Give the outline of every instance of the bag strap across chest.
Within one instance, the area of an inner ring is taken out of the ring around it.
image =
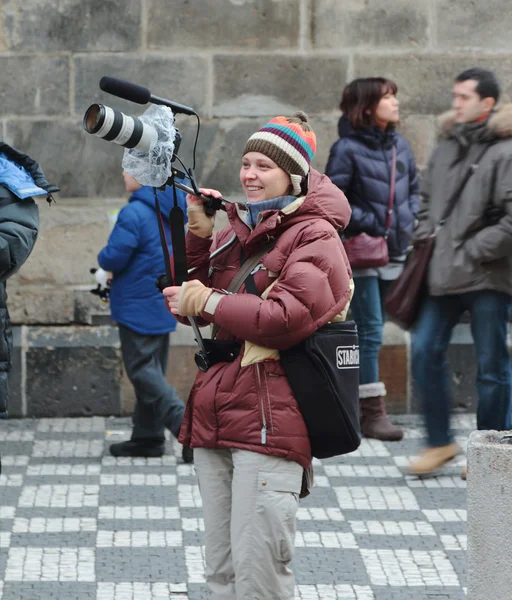
[[[273,249],[277,241],[278,240],[274,239],[260,247],[257,251],[244,261],[239,270],[229,285],[226,291],[233,294],[237,293],[244,283],[251,275],[251,273],[265,255]],[[216,337],[219,327],[218,325],[214,325],[212,329],[212,340]]]

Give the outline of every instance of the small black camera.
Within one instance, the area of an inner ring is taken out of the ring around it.
[[[236,342],[227,340],[203,339],[203,343],[205,350],[201,350],[196,353],[194,357],[195,362],[200,371],[205,372],[212,366],[221,362],[233,362],[239,355],[241,348],[241,344]]]

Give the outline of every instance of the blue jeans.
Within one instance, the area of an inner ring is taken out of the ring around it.
[[[355,287],[351,305],[352,316],[357,325],[359,338],[360,354],[360,384],[374,383],[379,381],[379,367],[378,358],[383,339],[383,330],[385,319],[383,308],[384,298],[394,281],[390,280],[382,280],[375,276],[354,277]]]
[[[510,359],[507,346],[507,327],[512,299],[504,293],[488,290],[426,298],[423,305],[412,335],[412,370],[423,406],[429,447],[447,446],[453,440],[450,428],[451,398],[449,384],[450,377],[446,354],[453,329],[466,309],[471,312],[471,331],[475,346],[478,366],[476,382],[478,395],[477,426],[480,430],[504,430],[510,427],[509,416],[512,378]]]

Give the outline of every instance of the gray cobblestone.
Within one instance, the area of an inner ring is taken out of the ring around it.
[[[0,479],[0,600],[49,600],[64,598],[74,600],[161,600],[165,599],[204,600],[209,596],[204,580],[204,527],[200,496],[193,467],[182,463],[177,442],[167,442],[167,454],[160,459],[114,459],[108,455],[107,444],[122,438],[130,430],[128,419],[53,419],[3,422],[1,448],[4,472]],[[419,480],[404,476],[404,467],[422,443],[418,419],[395,417],[407,427],[406,440],[393,444],[364,439],[360,449],[351,455],[315,462],[316,488],[300,505],[297,524],[296,551],[293,566],[296,577],[296,600],[397,600],[463,600],[466,581],[466,488],[460,477],[463,457],[444,469],[438,478]],[[455,418],[459,442],[464,442],[474,421],[465,416]]]

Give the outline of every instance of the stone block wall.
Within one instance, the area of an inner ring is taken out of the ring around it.
[[[305,109],[319,138],[314,167],[323,171],[331,145],[337,138],[338,106],[343,85],[356,76],[384,75],[397,81],[402,111],[402,130],[412,144],[420,167],[424,166],[435,141],[435,115],[449,107],[453,76],[474,64],[494,68],[508,93],[512,87],[512,17],[507,0],[427,0],[423,2],[363,0],[60,0],[3,0],[0,11],[0,131],[3,139],[39,160],[49,180],[63,189],[54,207],[40,201],[41,231],[35,250],[19,274],[9,281],[9,304],[14,324],[30,327],[87,327],[106,311],[87,293],[92,284],[89,271],[109,233],[107,212],[125,203],[121,174],[122,149],[84,133],[81,124],[84,112],[92,102],[101,102],[130,114],[141,114],[144,108],[100,92],[98,83],[103,74],[118,77],[149,87],[153,93],[196,108],[202,119],[196,170],[200,184],[220,189],[226,197],[239,195],[238,168],[241,150],[248,136],[271,116]],[[176,119],[184,138],[180,154],[190,166],[196,120],[181,115]],[[385,360],[392,364],[404,349],[399,345]]]

